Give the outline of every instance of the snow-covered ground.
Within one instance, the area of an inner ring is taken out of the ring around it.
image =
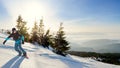
[[[0,68],[120,68],[120,66],[119,65],[115,65],[99,62],[89,58],[84,58],[71,55],[66,56],[68,57],[63,57],[59,55],[57,55],[50,50],[44,48],[39,46],[28,43],[26,43],[23,45],[22,45],[25,50],[27,51],[29,58],[30,59],[27,59],[23,57],[19,57],[18,58],[17,53],[14,49],[14,41],[10,40],[8,40],[4,46],[2,43],[4,40],[5,35],[3,38],[1,35],[0,40]]]

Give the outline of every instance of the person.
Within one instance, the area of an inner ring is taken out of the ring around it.
[[[5,44],[8,39],[12,37],[15,42],[15,46],[14,47],[17,52],[18,52],[18,56],[23,56],[27,57],[26,51],[22,48],[21,44],[24,44],[24,36],[20,34],[19,33],[16,29],[17,28],[12,28],[12,33],[4,40],[3,44]]]

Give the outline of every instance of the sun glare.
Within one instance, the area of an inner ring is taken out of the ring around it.
[[[30,2],[26,4],[24,5],[26,6],[22,7],[22,14],[20,11],[20,13],[25,21],[27,21],[27,27],[31,29],[33,27],[35,20],[39,26],[40,20],[41,19],[43,18],[45,27],[45,29],[51,28],[50,29],[52,28],[53,27],[53,28],[53,30],[57,28],[55,27],[54,27],[52,26],[55,25],[53,26],[57,26],[56,25],[55,23],[57,23],[57,21],[55,21],[56,20],[54,16],[55,13],[54,12],[50,7],[50,6],[47,5],[47,4],[35,2],[31,2],[30,4]],[[51,22],[54,24],[52,25],[50,23]],[[54,18],[54,21],[53,20]]]

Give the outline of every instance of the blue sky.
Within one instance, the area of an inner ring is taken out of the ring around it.
[[[68,20],[71,19],[87,18],[99,19],[97,20],[100,21],[98,20],[106,21],[103,23],[107,23],[110,22],[111,24],[115,23],[113,24],[119,24],[120,20],[119,18],[120,16],[120,6],[119,8],[120,4],[120,1],[118,0],[68,0],[64,1],[62,0],[61,2],[57,1],[56,0],[55,4],[52,4],[59,10],[58,15],[59,17],[65,20],[68,19]]]
[[[15,26],[17,17],[20,13],[23,17],[25,21],[26,20],[28,22],[28,26],[32,27],[31,23],[32,25],[36,19],[37,22],[43,15],[46,27],[46,28],[50,28],[54,30],[57,29],[60,22],[64,22],[64,24],[66,32],[79,34],[81,32],[87,33],[88,32],[92,32],[96,34],[95,32],[99,32],[103,33],[107,32],[108,33],[114,32],[116,33],[120,33],[120,13],[120,0],[0,0],[0,25],[4,25],[0,27],[3,28],[8,29],[13,27],[11,26]]]
[[[6,8],[2,2],[0,0],[0,20],[5,19],[3,18],[8,18],[9,15],[7,10],[6,9]]]
[[[115,21],[116,24],[118,20],[119,23],[120,19],[119,21],[120,13],[120,6],[119,8],[120,4],[120,0],[60,0],[62,1],[54,0],[47,0],[50,4],[54,6],[53,8],[55,8],[55,10],[58,10],[58,17],[62,18],[64,20],[69,19],[67,20],[71,19],[84,18],[88,17],[88,18],[92,17],[93,18],[97,18],[101,20],[105,20],[108,21],[112,20]],[[0,2],[0,14],[2,14],[2,16],[0,16],[0,17],[4,16],[8,17],[6,16],[9,16],[8,12],[10,12],[6,10],[6,8],[2,2]],[[9,2],[9,0],[6,0],[6,2]],[[13,0],[12,0],[13,2],[15,1]]]

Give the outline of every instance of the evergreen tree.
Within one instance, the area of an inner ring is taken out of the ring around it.
[[[32,43],[37,42],[38,42],[39,37],[38,36],[38,26],[36,21],[35,20],[34,27],[32,28],[31,37],[31,41]]]
[[[42,20],[41,18],[38,30],[39,41],[37,42],[41,45],[44,45],[42,44],[43,42],[44,30],[43,18]]]
[[[69,44],[68,41],[65,40],[66,37],[64,37],[65,33],[63,30],[64,27],[63,26],[62,27],[63,23],[61,23],[58,31],[57,32],[57,33],[54,40],[54,45],[52,47],[56,50],[54,50],[56,53],[61,55],[64,56],[66,55],[66,51],[70,49],[71,48],[67,45]]]
[[[49,28],[46,32],[45,36],[44,34],[42,41],[43,39],[42,45],[43,43],[43,46],[48,48],[49,50],[49,45],[52,45],[53,40],[52,35],[49,34],[50,32]]]
[[[17,25],[16,26],[20,34],[21,34],[25,37],[25,41],[27,41],[28,43],[29,39],[29,35],[27,30],[29,29],[26,27],[27,22],[25,20],[24,22],[22,18],[19,14],[17,21]]]
[[[21,16],[22,15],[19,15],[17,21],[17,25],[16,26],[19,31],[23,25],[23,20]],[[26,23],[25,22],[25,24],[26,24]]]

